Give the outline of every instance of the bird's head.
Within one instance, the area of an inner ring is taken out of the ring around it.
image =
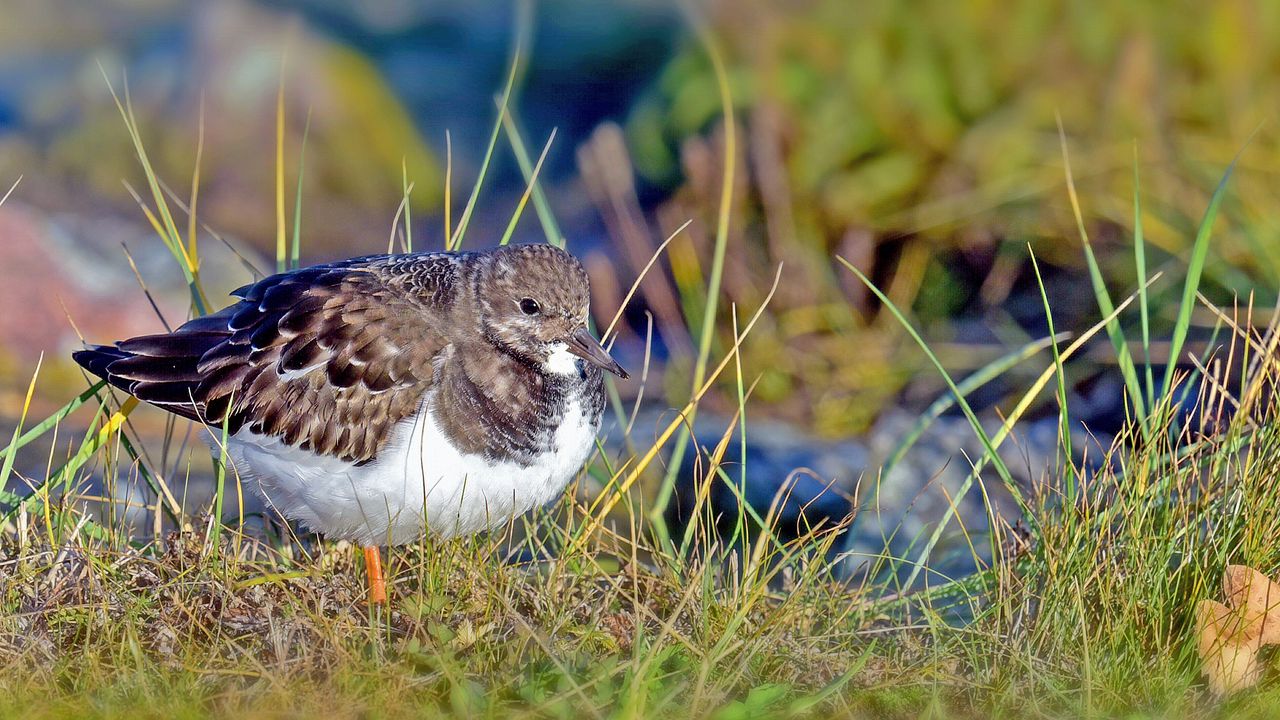
[[[590,292],[588,277],[581,263],[567,252],[547,244],[508,245],[490,252],[475,279],[475,292],[482,332],[487,339],[505,350],[540,365],[549,373],[565,375],[578,374],[580,359],[623,378],[629,375],[605,350],[588,329]]]

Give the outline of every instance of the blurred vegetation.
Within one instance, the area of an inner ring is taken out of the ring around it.
[[[136,48],[63,57],[37,77],[16,120],[22,132],[0,135],[0,177],[29,176],[21,200],[61,209],[67,195],[121,199],[130,214],[135,209],[120,188],[123,177],[137,189],[141,182],[131,141],[120,129],[118,114],[104,75],[128,92],[158,171],[175,189],[186,185],[196,169],[196,147],[203,141],[200,163],[202,216],[219,232],[270,253],[274,240],[273,195],[263,191],[274,187],[276,95],[281,92],[288,111],[284,142],[287,155],[297,158],[304,140],[316,150],[308,154],[304,192],[308,202],[307,246],[316,259],[373,252],[384,243],[391,213],[403,195],[405,178],[415,186],[410,201],[415,211],[437,210],[443,198],[444,158],[425,140],[409,110],[371,58],[341,42],[277,12],[249,3],[214,4],[190,10],[191,46],[158,63]],[[7,20],[42,36],[56,34],[46,26],[53,11],[36,4]],[[76,28],[76,39],[92,48],[111,33],[91,26]],[[286,181],[291,189],[298,181],[297,162],[285,168]]]
[[[832,253],[848,258],[916,311],[938,340],[955,339],[955,327],[938,322],[964,312],[979,314],[1000,336],[1041,329],[1017,327],[1018,290],[1031,284],[1026,248],[1028,242],[1047,270],[1079,274],[1082,258],[1066,194],[1056,118],[1059,113],[1072,148],[1077,182],[1104,273],[1116,292],[1133,290],[1131,229],[1134,163],[1142,170],[1144,212],[1154,271],[1182,261],[1207,194],[1224,167],[1248,140],[1206,271],[1206,292],[1220,300],[1280,282],[1280,248],[1273,190],[1280,161],[1280,135],[1268,120],[1280,89],[1280,5],[1238,0],[1209,4],[1152,0],[1103,5],[1058,1],[972,2],[881,0],[851,6],[837,0],[780,4],[751,0],[719,4],[708,20],[728,56],[742,144],[741,177],[725,293],[740,304],[767,287],[778,260],[788,264],[774,319],[776,336],[760,333],[747,355],[765,359],[759,395],[785,404],[826,432],[848,431],[866,423],[914,370],[895,358],[893,333],[877,318],[878,306],[829,267]],[[636,106],[625,127],[629,151],[642,178],[678,191],[661,216],[715,218],[715,156],[721,118],[713,71],[703,49],[692,43],[667,66],[657,87]],[[1178,287],[1160,282],[1152,289],[1157,326],[1170,326]],[[1085,283],[1056,310],[1082,321],[1097,310]],[[696,260],[705,265],[711,243],[702,243]],[[677,285],[681,266],[677,243],[672,249]],[[801,390],[800,378],[830,378]]]

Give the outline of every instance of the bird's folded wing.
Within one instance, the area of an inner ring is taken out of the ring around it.
[[[81,363],[137,397],[194,420],[218,427],[225,422],[233,433],[243,427],[310,451],[360,463],[372,460],[391,435],[391,427],[416,411],[433,378],[433,359],[446,345],[437,311],[441,287],[421,287],[421,266],[412,277],[397,263],[369,266],[348,262],[273,276],[235,291],[242,301],[214,314],[192,320],[171,334],[139,337],[108,347],[86,351]]]

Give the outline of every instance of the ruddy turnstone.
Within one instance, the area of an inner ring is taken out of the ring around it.
[[[280,273],[233,291],[239,301],[215,313],[189,321],[171,333],[138,337],[73,353],[78,364],[143,401],[214,428],[210,441],[218,444],[224,424],[230,436],[226,452],[235,469],[278,513],[330,538],[351,540],[364,546],[372,602],[386,602],[378,545],[408,543],[428,532],[445,538],[493,528],[556,497],[584,464],[592,448],[605,404],[602,370],[628,377],[588,330],[589,279],[580,263],[566,251],[540,244],[508,246],[488,251],[367,256]]]

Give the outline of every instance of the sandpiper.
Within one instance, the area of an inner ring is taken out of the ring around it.
[[[280,273],[232,292],[240,300],[218,312],[189,321],[171,333],[138,337],[73,353],[78,364],[139,399],[216,429],[208,435],[216,447],[224,425],[229,435],[226,452],[234,468],[278,513],[328,537],[362,544],[369,576],[370,603],[386,602],[379,546],[408,543],[428,532],[445,538],[488,530],[555,498],[582,467],[593,447],[605,403],[602,369],[626,379],[627,375],[588,330],[589,285],[583,266],[570,254],[547,244],[508,246],[480,252],[441,252],[367,256]]]

